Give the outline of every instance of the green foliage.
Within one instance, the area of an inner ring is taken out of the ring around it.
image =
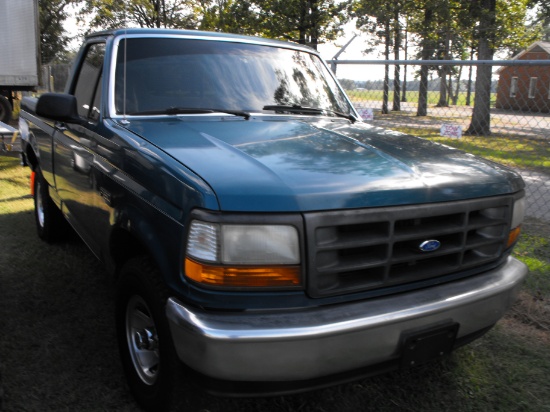
[[[96,29],[108,29],[132,26],[155,28],[196,28],[198,21],[196,2],[191,0],[84,0],[84,6],[80,13],[81,19],[91,18],[90,23],[90,27]]]
[[[341,32],[343,26],[348,20],[347,6],[350,1],[318,0],[252,0],[251,4],[257,12],[260,31],[266,37],[288,40],[304,44],[308,44],[314,48],[321,42],[335,39]]]
[[[258,17],[249,1],[223,0],[202,0],[200,4],[199,8],[202,19],[200,20],[199,29],[249,35],[256,35],[261,34],[258,25]]]
[[[39,18],[40,36],[41,58],[42,63],[47,64],[53,62],[63,62],[67,60],[66,56],[68,44],[70,40],[63,28],[63,24],[68,16],[67,10],[68,6],[77,2],[77,0],[39,0]]]
[[[496,22],[497,24],[495,36],[495,48],[508,53],[508,55],[512,56],[527,48],[531,44],[539,39],[541,35],[540,27],[528,24],[528,6],[529,0],[509,0],[505,1],[497,1],[496,6]]]
[[[546,41],[550,41],[550,1],[546,0],[528,0],[528,7],[534,11],[534,17],[529,27],[538,33],[540,39]]]
[[[198,0],[85,0],[80,15],[82,19],[89,20],[92,29],[108,29],[126,26],[180,28],[210,30],[252,35],[288,40],[310,45],[315,48],[319,42],[334,39],[340,34],[343,26],[348,20],[347,7],[348,1],[318,0]]]

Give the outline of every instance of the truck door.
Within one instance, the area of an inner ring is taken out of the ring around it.
[[[99,194],[97,184],[99,171],[94,166],[94,160],[97,156],[97,146],[102,88],[102,74],[105,51],[105,43],[93,43],[88,46],[79,70],[75,75],[76,83],[73,83],[72,92],[77,99],[78,113],[84,121],[82,125],[74,124],[57,124],[58,129],[54,136],[54,154],[55,174],[58,193],[61,199],[63,211],[70,223],[94,252],[99,256],[101,246],[98,241],[104,233],[108,226],[109,208]]]

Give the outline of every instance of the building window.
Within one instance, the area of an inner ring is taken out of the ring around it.
[[[518,81],[518,77],[513,77],[511,78],[510,91],[510,97],[516,98],[514,97],[516,97]]]
[[[532,77],[530,78],[529,89],[528,98],[532,99],[535,98],[536,86],[538,78],[536,77]]]

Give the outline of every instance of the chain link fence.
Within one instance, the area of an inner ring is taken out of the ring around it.
[[[469,135],[468,130],[472,124],[475,94],[475,76],[470,80],[460,78],[458,69],[446,70],[455,74],[446,78],[436,76],[444,70],[431,67],[432,73],[427,85],[427,104],[425,108],[426,115],[419,115],[419,93],[421,85],[418,78],[419,66],[408,66],[406,73],[410,80],[400,81],[398,94],[392,78],[386,86],[387,104],[384,103],[384,80],[354,80],[338,77],[343,87],[365,121],[376,126],[397,130],[438,141],[482,156],[516,169],[526,181],[529,198],[527,216],[550,222],[550,65],[535,66],[536,61],[526,61],[525,66],[493,67],[494,75],[490,85],[489,120],[489,133],[483,136],[476,133]],[[373,66],[370,61],[363,69],[367,77]],[[395,73],[394,64],[390,64],[390,73]],[[405,75],[402,67],[400,72]]]
[[[513,168],[521,174],[526,184],[527,206],[522,241],[515,252],[531,262],[530,268],[546,278],[550,270],[550,61],[516,61],[507,62],[458,62],[431,62],[427,63],[428,81],[422,84],[420,73],[423,66],[406,61],[388,61],[386,65],[378,61],[348,61],[343,63],[354,65],[354,73],[365,73],[364,80],[352,80],[338,72],[340,61],[329,62],[354,105],[364,120],[373,125],[400,131],[425,138],[458,148]],[[476,74],[482,64],[490,69],[490,94],[476,98]],[[477,112],[486,118],[486,129],[481,132],[475,128],[475,107],[481,102],[486,108]],[[384,73],[387,69],[391,80],[372,80],[372,73]],[[400,82],[394,82],[395,74],[399,74]],[[420,95],[423,86],[425,101]],[[550,294],[549,290],[543,290],[543,295]]]
[[[389,61],[387,65],[376,61],[332,61],[332,67],[351,100],[366,122],[377,126],[397,130],[438,141],[482,156],[514,168],[520,172],[527,185],[528,201],[527,216],[550,224],[550,60],[543,66],[540,61],[505,62],[500,66],[491,61],[493,74],[490,87],[490,135],[467,135],[474,109],[476,67],[487,62],[456,62],[434,61],[427,63],[430,75],[427,84],[427,103],[424,109],[426,115],[419,115],[419,96],[422,85],[419,76],[421,65],[415,65],[410,61]],[[47,91],[63,91],[70,69],[69,64],[43,66],[42,72]],[[401,79],[397,84],[392,77],[386,86],[387,104],[384,104],[384,80],[372,80],[373,71],[383,72],[386,65],[393,76],[398,65]],[[338,75],[337,67],[342,64],[352,64],[365,74],[365,80],[352,80]]]
[[[427,64],[430,76],[426,85],[428,99],[424,108],[419,107],[421,83],[419,76],[422,66],[409,61],[389,61],[387,65],[376,61],[332,61],[332,67],[351,100],[365,121],[376,126],[397,130],[438,141],[490,159],[514,168],[520,172],[527,185],[528,201],[527,216],[550,224],[550,60],[543,63],[537,60],[516,62],[491,62],[493,75],[490,83],[489,109],[490,135],[468,135],[468,129],[471,125],[474,108],[476,68],[489,62],[456,62],[432,61]],[[49,91],[63,91],[70,69],[70,65],[44,65],[42,70],[45,88]],[[352,64],[365,74],[365,80],[353,80],[340,76],[337,69],[340,64]],[[401,80],[397,84],[392,77],[385,88],[384,80],[372,80],[372,72],[383,72],[386,66],[393,76],[398,65]],[[387,96],[387,103],[383,104],[385,92]],[[422,108],[426,115],[418,115]]]
[[[373,125],[401,131],[441,142],[487,158],[514,168],[523,176],[527,186],[528,203],[527,216],[550,225],[550,61],[531,60],[503,62],[435,61],[420,64],[410,61],[388,61],[386,65],[378,61],[336,61],[329,62],[353,103],[365,121]],[[70,65],[49,65],[42,68],[44,83],[48,91],[63,91],[70,69]],[[365,80],[352,80],[339,76],[337,69],[341,64],[354,65],[365,74]],[[476,87],[476,73],[484,67],[490,69],[488,90],[485,94]],[[393,77],[386,85],[383,80],[372,80],[372,72],[383,72],[387,69]],[[474,119],[474,106],[479,106],[479,102],[486,103],[486,109],[482,110],[478,120]],[[429,75],[424,82],[421,78],[422,66]],[[422,104],[422,91],[424,87],[425,100]],[[394,81],[398,72],[400,81]]]

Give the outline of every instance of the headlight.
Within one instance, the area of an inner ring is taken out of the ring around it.
[[[295,227],[288,225],[252,225],[213,223],[193,220],[190,227],[185,262],[185,274],[191,279],[197,282],[213,286],[246,287],[278,287],[301,286],[301,278],[299,236]]]
[[[521,224],[523,221],[525,213],[525,196],[515,201],[514,205],[511,225],[511,229],[508,237],[507,246],[508,247],[512,246],[517,240],[520,234],[521,230]]]
[[[520,226],[524,219],[525,211],[525,197],[523,197],[515,201],[514,205],[512,221],[511,226],[512,229],[517,227]]]

